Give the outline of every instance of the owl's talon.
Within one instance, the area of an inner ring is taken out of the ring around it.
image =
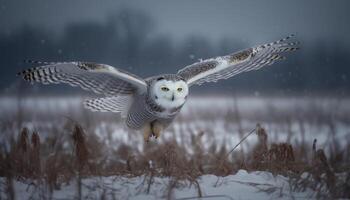
[[[144,142],[147,143],[149,142],[149,138],[152,136],[152,132],[150,126],[151,125],[145,125],[143,129]]]
[[[163,126],[159,123],[155,123],[154,125],[153,123],[152,130],[152,134],[154,135],[155,139],[159,138],[161,134],[161,133],[163,130]]]
[[[147,143],[149,142],[149,138],[151,137],[147,136],[144,135],[144,142]]]
[[[155,137],[153,138],[158,139],[159,137],[160,136],[154,133],[152,133],[152,137]]]

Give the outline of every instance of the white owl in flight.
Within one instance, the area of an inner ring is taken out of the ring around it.
[[[175,74],[164,74],[151,77],[144,79],[132,74],[105,64],[101,64],[86,62],[62,62],[58,63],[38,62],[33,63],[45,65],[21,71],[18,75],[22,76],[27,81],[32,82],[36,81],[45,84],[56,83],[66,83],[72,86],[78,86],[86,90],[90,90],[99,94],[104,95],[104,97],[95,99],[88,99],[84,101],[84,106],[92,111],[111,112],[115,112],[120,113],[125,118],[125,122],[128,127],[134,129],[143,129],[144,139],[147,142],[151,136],[159,137],[161,133],[173,120],[187,100],[190,86],[207,82],[215,82],[221,79],[227,79],[240,73],[258,69],[271,64],[278,60],[284,59],[281,53],[298,50],[297,42],[286,42],[292,35],[277,41],[250,48],[228,55],[204,60],[185,67]]]

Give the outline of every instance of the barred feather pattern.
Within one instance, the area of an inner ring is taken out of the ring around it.
[[[45,84],[52,84],[65,83],[75,87],[78,86],[85,90],[89,90],[99,94],[102,94],[110,96],[122,94],[123,95],[132,94],[139,88],[131,82],[125,79],[121,79],[112,72],[116,72],[137,81],[141,82],[144,80],[133,75],[107,65],[93,63],[83,62],[71,62],[55,63],[39,62],[35,62],[37,64],[46,64],[48,65],[37,67],[31,68],[18,73],[18,75],[23,77],[23,79],[29,82],[39,82]],[[146,83],[144,87],[146,88]],[[34,63],[32,60],[31,63]]]
[[[160,118],[157,116],[157,112],[152,110],[146,102],[148,98],[147,94],[142,94],[144,95],[139,95],[134,98],[134,101],[131,106],[128,113],[126,120],[126,125],[130,128],[135,129],[139,129],[143,127],[146,123],[150,123],[155,120]]]
[[[134,129],[138,129],[142,128],[145,124],[150,123],[157,121],[163,124],[164,126],[165,127],[170,124],[179,112],[180,108],[175,111],[171,113],[164,114],[165,109],[158,105],[156,103],[152,98],[152,97],[147,94],[144,94],[140,95],[135,95],[134,100],[131,106],[130,107],[126,120],[126,125],[130,128]]]
[[[131,104],[133,100],[133,96],[127,95],[129,96],[117,96],[100,98],[92,99],[86,99],[84,102],[84,107],[92,111],[97,112],[112,112],[121,113],[121,117],[126,117]]]
[[[227,79],[231,77],[241,73],[259,69],[265,66],[272,65],[276,61],[286,59],[282,54],[286,52],[295,51],[299,49],[298,42],[287,42],[293,35],[289,36],[274,42],[261,45],[251,48],[240,51],[226,56],[209,59],[198,62],[188,66],[179,71],[178,74],[186,80],[189,85],[195,84],[200,85],[206,82],[216,82],[221,79]]]

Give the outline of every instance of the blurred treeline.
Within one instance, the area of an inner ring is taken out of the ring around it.
[[[0,84],[0,91],[5,94],[12,94],[21,83],[15,74],[22,69],[29,67],[23,60],[27,59],[45,61],[90,61],[108,64],[128,70],[142,77],[150,76],[161,73],[175,73],[181,68],[198,60],[228,54],[241,49],[256,45],[232,36],[213,41],[204,35],[188,35],[180,39],[175,39],[168,35],[160,32],[154,20],[145,13],[128,9],[124,9],[119,12],[111,15],[103,22],[88,21],[83,23],[72,23],[66,27],[61,35],[38,27],[25,26],[11,33],[0,35],[0,59],[1,63]],[[335,38],[327,38],[315,40],[305,40],[297,35],[296,39],[301,42],[301,50],[288,55],[286,60],[272,66],[256,72],[240,75],[235,78],[214,84],[209,84],[205,87],[198,87],[197,92],[221,92],[225,93],[242,92],[271,92],[281,94],[288,94],[329,93],[343,95],[350,89],[350,50],[345,44]],[[56,93],[61,87],[49,87],[51,92],[53,88]],[[271,41],[261,41],[262,44]],[[281,35],[278,40],[286,35]]]

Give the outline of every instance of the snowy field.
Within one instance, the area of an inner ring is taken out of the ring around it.
[[[95,139],[99,144],[103,144],[102,151],[106,159],[117,160],[122,164],[127,162],[124,158],[116,156],[115,152],[123,146],[127,146],[133,151],[141,153],[150,146],[159,146],[170,141],[176,141],[186,153],[191,156],[198,155],[194,146],[198,143],[203,154],[209,151],[219,153],[223,147],[228,151],[239,142],[242,137],[255,128],[259,122],[268,134],[268,143],[289,143],[299,152],[305,152],[306,156],[301,159],[306,163],[310,163],[312,143],[314,139],[318,140],[318,147],[324,149],[327,157],[341,151],[344,158],[349,157],[350,125],[350,99],[344,98],[316,97],[257,97],[197,96],[190,98],[175,121],[161,136],[158,140],[152,139],[149,144],[144,144],[142,133],[127,129],[118,114],[108,113],[95,113],[84,109],[82,105],[83,97],[34,97],[19,99],[11,97],[0,97],[0,104],[1,114],[0,118],[1,128],[0,143],[3,150],[11,150],[10,138],[16,138],[21,128],[26,127],[33,131],[37,131],[43,143],[54,137],[59,137],[62,144],[61,150],[68,152],[72,149],[70,134],[66,129],[67,123],[73,121],[81,124],[87,135],[95,135]],[[76,179],[61,181],[61,185],[48,195],[47,186],[39,184],[38,180],[11,179],[17,199],[26,199],[49,198],[51,194],[54,199],[72,199],[79,197],[90,199],[161,199],[195,199],[199,196],[215,199],[275,199],[282,198],[293,199],[318,197],[314,191],[307,186],[300,190],[295,190],[295,184],[290,177],[275,174],[265,171],[248,171],[242,169],[232,172],[223,177],[204,173],[196,178],[197,184],[185,180],[177,181],[172,185],[174,177],[160,176],[152,176],[146,173],[138,176],[130,176],[120,175],[83,177],[80,182]],[[257,142],[257,137],[252,135],[243,142],[234,152],[248,154]],[[4,178],[0,178],[1,188],[0,199],[6,196],[8,181]],[[230,155],[229,160],[234,163],[236,157]],[[81,193],[77,194],[77,185],[80,185]],[[152,165],[158,165],[150,163],[148,167],[153,170]],[[296,148],[303,147],[303,151]]]
[[[214,142],[220,144],[224,143],[228,148],[234,146],[242,136],[254,128],[258,122],[269,132],[271,142],[288,142],[293,143],[304,141],[312,144],[313,139],[317,139],[319,145],[327,149],[332,147],[335,139],[341,147],[345,147],[350,139],[350,99],[322,97],[288,97],[284,98],[270,97],[209,97],[191,97],[185,105],[173,124],[163,133],[158,143],[174,138],[179,142],[186,142],[186,133],[192,133],[196,135],[201,132],[205,132],[202,139],[205,144]],[[23,126],[39,131],[40,135],[45,137],[55,125],[62,124],[68,120],[73,120],[83,124],[88,128],[93,128],[92,132],[96,133],[103,140],[107,138],[112,148],[119,143],[136,144],[139,150],[143,148],[142,133],[129,130],[123,123],[118,114],[110,113],[102,113],[90,112],[82,107],[83,98],[77,97],[66,98],[58,97],[43,98],[35,97],[19,100],[12,98],[1,97],[0,102],[1,114],[0,118],[1,122],[20,120]],[[251,137],[243,146],[256,142]]]
[[[150,177],[142,176],[132,178],[112,176],[108,177],[98,177],[88,178],[81,180],[82,190],[82,195],[83,199],[152,199],[197,199],[199,194],[205,198],[225,200],[226,199],[278,199],[282,198],[287,199],[307,199],[315,197],[313,192],[310,190],[295,192],[291,192],[291,186],[288,178],[279,175],[275,176],[268,172],[253,172],[249,173],[244,170],[240,170],[235,175],[231,175],[224,177],[219,177],[212,175],[205,175],[198,178],[199,188],[195,185],[185,181],[180,182],[177,187],[171,190],[168,189],[172,182],[171,178],[164,178],[156,177],[152,179],[152,184],[150,187],[148,184]],[[39,188],[20,182],[15,182],[15,194],[22,199],[30,198],[35,199],[46,198],[47,188]],[[53,194],[52,199],[76,199],[78,195],[77,192],[77,181],[75,180],[63,186]],[[6,181],[1,178],[0,181]]]

